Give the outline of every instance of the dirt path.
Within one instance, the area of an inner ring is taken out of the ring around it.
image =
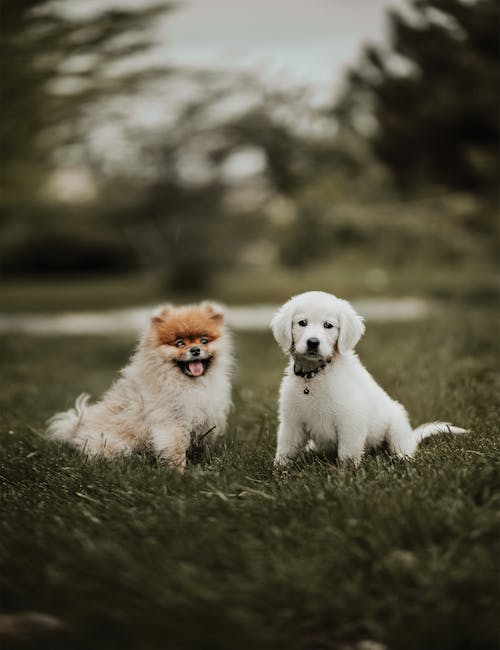
[[[45,335],[63,334],[68,335],[96,335],[118,333],[135,333],[145,325],[152,308],[145,307],[93,312],[69,312],[46,315],[42,314],[0,315],[0,333],[12,332]],[[434,309],[433,304],[422,299],[412,298],[387,299],[381,298],[370,298],[354,301],[355,308],[369,322],[409,321],[427,317]],[[227,307],[227,321],[229,326],[236,330],[263,330],[268,328],[272,315],[278,306],[272,305],[254,305]]]

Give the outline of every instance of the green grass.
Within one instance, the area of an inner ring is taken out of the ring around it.
[[[489,312],[450,312],[438,320],[410,324],[370,325],[359,352],[366,365],[393,396],[405,403],[415,424],[438,417],[472,428],[470,433],[460,437],[444,435],[425,441],[412,462],[397,461],[382,453],[367,457],[358,469],[339,468],[330,460],[306,457],[285,473],[272,473],[277,390],[284,359],[268,333],[237,335],[238,369],[235,385],[235,406],[227,436],[210,457],[191,465],[182,477],[144,456],[112,461],[85,461],[76,451],[43,439],[43,421],[56,410],[68,406],[81,390],[97,395],[106,388],[128,356],[133,342],[126,338],[85,337],[59,338],[5,337],[1,339],[0,429],[1,521],[0,525],[1,595],[6,612],[33,611],[49,613],[63,621],[68,630],[59,647],[75,649],[207,650],[352,650],[363,640],[373,640],[392,650],[498,649],[499,466],[497,344],[498,325]]]
[[[208,291],[177,294],[166,289],[155,275],[148,274],[90,277],[65,277],[41,279],[3,279],[0,283],[0,311],[20,313],[107,309],[158,303],[167,301],[180,302],[197,301],[209,296],[230,304],[281,303],[293,295],[314,287],[348,298],[371,296],[420,296],[428,298],[494,304],[500,296],[500,284],[496,268],[487,260],[435,260],[429,267],[429,262],[415,259],[400,260],[396,263],[355,252],[338,254],[322,262],[293,270],[282,268],[237,269],[217,275]],[[375,288],[370,280],[375,270],[375,275],[384,276],[387,283]]]
[[[15,312],[19,313],[109,309],[161,302],[166,299],[154,278],[146,274],[124,275],[114,276],[65,277],[40,279],[26,278],[3,280],[0,284],[0,303],[2,312]]]

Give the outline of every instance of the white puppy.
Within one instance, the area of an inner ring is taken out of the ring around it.
[[[75,408],[54,415],[49,422],[48,432],[52,437],[70,442],[90,455],[101,454],[109,457],[121,453],[129,453],[137,449],[151,447],[160,458],[182,469],[186,463],[186,453],[192,440],[213,439],[225,429],[227,415],[231,402],[231,388],[230,373],[232,365],[231,341],[224,325],[224,313],[218,305],[203,303],[198,306],[173,307],[168,305],[156,311],[141,337],[136,351],[118,379],[99,402],[88,406],[88,396],[82,395],[77,399]]]
[[[413,430],[405,408],[390,397],[376,382],[360,361],[354,350],[365,329],[363,321],[348,302],[322,291],[312,291],[295,296],[274,315],[271,326],[275,338],[284,352],[290,355],[290,361],[281,384],[279,416],[280,422],[277,437],[276,465],[283,464],[295,456],[310,439],[319,452],[336,447],[339,461],[349,460],[358,462],[367,448],[376,448],[387,442],[389,450],[398,456],[411,457],[422,439],[438,432],[462,433],[466,430],[441,422],[426,423]]]

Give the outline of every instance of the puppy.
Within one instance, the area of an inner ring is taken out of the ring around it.
[[[88,395],[81,395],[76,401],[75,408],[55,415],[48,422],[48,434],[54,438],[69,441],[89,455],[101,454],[108,457],[142,448],[151,447],[160,458],[182,469],[186,463],[186,453],[193,439],[208,441],[224,431],[231,400],[230,374],[232,362],[230,338],[224,326],[224,314],[219,306],[207,302],[197,306],[175,307],[166,305],[155,312],[140,339],[137,349],[117,380],[99,402],[90,406]]]
[[[284,352],[290,355],[290,362],[283,378],[280,391],[279,424],[275,465],[284,464],[298,453],[310,439],[319,452],[336,447],[339,460],[359,462],[366,448],[376,448],[387,442],[389,450],[398,456],[412,457],[421,439],[440,432],[462,433],[466,430],[441,422],[426,423],[413,430],[406,410],[380,387],[361,363],[354,350],[365,329],[363,321],[348,302],[322,291],[310,291],[294,297],[273,316],[271,327],[275,338]]]

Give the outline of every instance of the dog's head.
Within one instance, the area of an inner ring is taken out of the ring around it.
[[[203,376],[214,363],[220,350],[221,338],[224,332],[224,312],[220,306],[212,303],[205,302],[199,305],[182,307],[166,306],[159,308],[153,313],[149,331],[146,338],[146,345],[155,349],[167,363],[171,363],[185,375],[191,378],[197,378]]]
[[[274,337],[285,353],[289,353],[297,360],[310,364],[319,363],[331,359],[335,352],[345,354],[353,350],[364,332],[365,328],[363,320],[346,300],[340,299],[331,294],[319,291],[312,291],[295,296],[281,307],[274,316],[271,322],[271,326]]]

